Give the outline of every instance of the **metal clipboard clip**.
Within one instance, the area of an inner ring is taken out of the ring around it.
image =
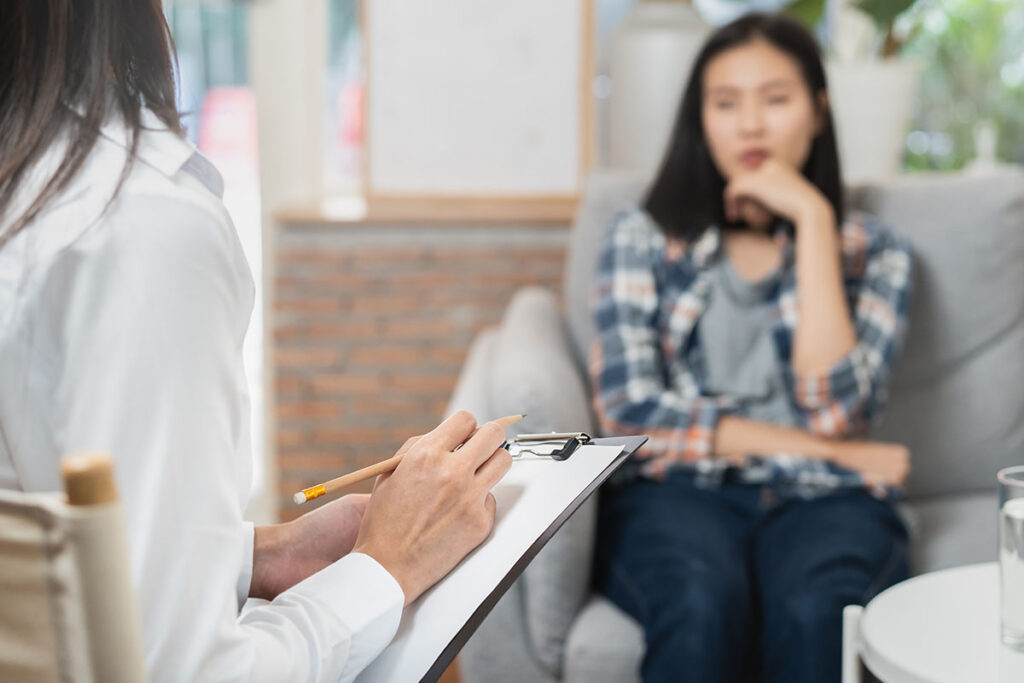
[[[592,439],[588,434],[582,432],[566,433],[553,433],[521,434],[506,443],[507,449],[512,456],[514,460],[542,459],[567,460],[580,446],[590,443]]]

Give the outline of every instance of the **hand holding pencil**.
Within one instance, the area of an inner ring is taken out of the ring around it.
[[[398,467],[379,476],[362,521],[353,551],[371,556],[399,582],[407,605],[447,573],[468,553],[488,536],[494,523],[495,501],[490,491],[511,468],[511,456],[502,446],[505,440],[504,427],[496,422],[486,423],[478,428],[472,415],[460,410],[435,429],[409,445]]]
[[[511,467],[511,456],[502,447],[505,427],[518,420],[519,415],[478,426],[472,415],[461,410],[428,434],[409,439],[393,458],[386,460],[385,474],[379,475],[373,495],[344,495],[287,523],[258,526],[254,528],[253,571],[249,596],[270,599],[349,554],[357,551],[374,558],[399,582],[408,603],[445,574],[470,550],[488,536],[494,520],[494,503],[489,491]],[[372,476],[368,467],[354,474],[360,479]],[[325,490],[336,490],[337,484],[327,484]]]
[[[303,490],[294,494],[293,499],[295,503],[301,504],[367,479],[393,471],[403,459],[404,455],[421,437],[413,437],[406,441],[394,456],[370,466]],[[521,420],[525,415],[520,414],[499,418],[494,422],[504,429]],[[466,440],[476,435],[482,427],[477,426]]]

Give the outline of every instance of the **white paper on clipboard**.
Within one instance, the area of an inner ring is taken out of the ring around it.
[[[541,536],[553,525],[569,516],[563,513],[607,470],[623,451],[623,445],[584,445],[565,461],[538,459],[516,461],[509,472],[493,491],[497,502],[495,526],[489,538],[468,556],[446,577],[405,610],[396,636],[384,652],[355,679],[359,683],[389,683],[421,680],[478,609]]]

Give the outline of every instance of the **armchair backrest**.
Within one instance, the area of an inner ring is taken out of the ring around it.
[[[869,211],[908,239],[914,248],[916,269],[910,331],[891,383],[889,405],[873,436],[909,445],[915,457],[907,491],[913,497],[993,489],[998,468],[1024,461],[1024,169],[1014,167],[981,175],[966,173],[907,176],[883,185],[872,185],[850,190],[850,207]],[[613,216],[638,204],[646,188],[646,178],[633,174],[598,172],[591,178],[575,219],[565,274],[564,295],[574,347],[584,368],[594,329],[589,303],[595,264]]]
[[[633,172],[598,171],[591,175],[576,213],[569,243],[563,287],[563,293],[568,321],[574,349],[583,368],[587,367],[586,360],[596,333],[590,307],[590,298],[597,261],[611,223],[615,216],[636,206],[647,187],[647,176]]]
[[[915,254],[915,277],[909,334],[891,383],[890,400],[875,434],[880,439],[908,444],[914,457],[907,492],[913,497],[995,490],[995,473],[1003,467],[1024,462],[1024,169],[1012,167],[998,172],[908,176],[885,186],[868,186],[855,193],[855,203],[880,218],[910,240]]]

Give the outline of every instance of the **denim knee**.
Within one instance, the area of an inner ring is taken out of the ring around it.
[[[649,603],[650,613],[645,628],[647,647],[643,669],[644,681],[683,681],[721,682],[741,680],[746,670],[752,635],[752,618],[749,598],[750,590],[746,582],[736,580],[738,572],[709,570],[697,572],[674,572],[672,579]]]
[[[729,568],[707,567],[695,568],[691,566],[680,571],[668,572],[661,590],[650,597],[649,603],[651,626],[660,629],[669,629],[686,634],[688,639],[710,645],[707,641],[725,637],[735,637],[748,630],[751,622],[750,589],[748,581],[742,572]]]
[[[809,643],[821,638],[828,637],[830,631],[840,627],[843,606],[836,596],[826,592],[808,589],[799,591],[784,600],[782,612],[778,616],[786,622],[783,626],[783,630],[792,632],[802,643]]]

